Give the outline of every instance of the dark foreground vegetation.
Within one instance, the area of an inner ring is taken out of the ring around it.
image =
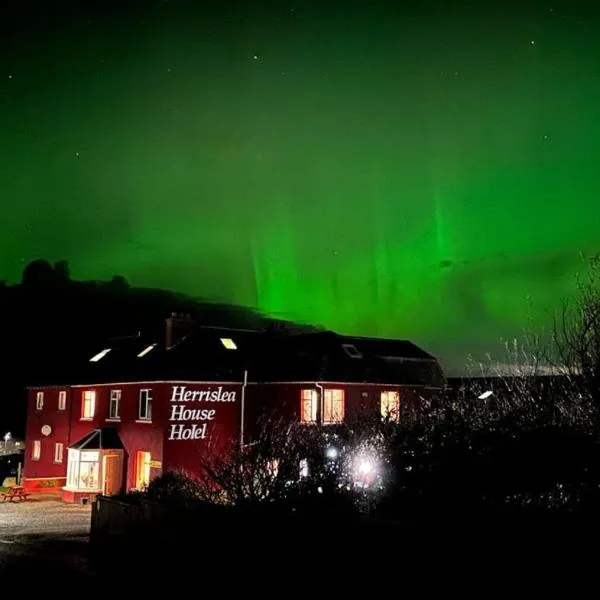
[[[145,491],[126,495],[120,501],[137,511],[139,519],[133,538],[166,546],[207,536],[209,540],[260,546],[275,561],[279,556],[276,550],[292,542],[294,549],[317,543],[351,559],[360,548],[396,547],[396,556],[407,560],[434,551],[462,552],[474,561],[484,552],[497,554],[502,548],[513,556],[531,553],[527,560],[575,557],[587,545],[586,538],[596,535],[600,521],[600,304],[598,263],[593,261],[589,280],[580,282],[580,296],[575,304],[564,307],[549,346],[541,348],[533,335],[506,345],[507,361],[515,371],[490,380],[466,380],[462,386],[420,403],[417,411],[401,407],[401,415],[367,415],[337,428],[287,424],[266,416],[256,442],[243,448],[232,446],[228,452],[208,452],[198,459],[202,476],[190,477],[183,473],[167,473],[153,481]],[[371,554],[363,560],[377,562]]]

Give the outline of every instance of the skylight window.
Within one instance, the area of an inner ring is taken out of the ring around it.
[[[237,346],[233,340],[234,339],[228,338],[220,338],[220,340],[224,347],[229,350],[237,350]]]
[[[143,357],[152,351],[156,346],[156,344],[151,344],[141,351],[137,356],[138,358],[142,358]]]
[[[110,348],[103,350],[97,354],[90,358],[90,362],[97,362],[99,361],[107,355],[111,350]]]
[[[362,355],[354,345],[350,344],[342,344],[342,347],[347,354],[352,358],[357,359],[361,359]]]

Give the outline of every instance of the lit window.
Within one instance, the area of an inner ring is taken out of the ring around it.
[[[279,460],[277,459],[271,459],[273,460],[268,460],[266,466],[267,475],[271,478],[276,478],[279,472]]]
[[[95,490],[99,489],[99,451],[82,451],[70,449],[68,453],[67,487],[72,489]]]
[[[139,420],[146,420],[150,421],[152,418],[152,389],[144,389],[139,391]]]
[[[121,390],[111,390],[110,394],[109,415],[109,419],[115,420],[119,420],[120,418]]]
[[[352,358],[357,359],[361,359],[362,355],[354,345],[350,344],[342,344],[342,347],[347,354]]]
[[[331,424],[342,423],[344,418],[344,391],[340,389],[327,389],[324,394],[323,421],[324,424]]]
[[[148,346],[137,355],[138,358],[142,358],[143,357],[153,350],[156,346],[156,344],[153,344]]]
[[[400,415],[400,402],[399,393],[396,391],[385,391],[381,393],[381,416],[385,419],[398,422]]]
[[[33,443],[32,458],[32,460],[39,460],[41,456],[41,441],[36,439]]]
[[[56,443],[55,446],[55,451],[54,462],[57,463],[62,463],[63,461],[63,455],[64,445],[61,443]]]
[[[305,478],[309,476],[309,469],[308,460],[306,459],[301,459],[300,462],[300,478]]]
[[[82,396],[81,419],[85,420],[89,420],[93,419],[95,412],[95,399],[96,395],[95,391],[84,391]]]
[[[100,352],[92,357],[91,359],[90,357],[90,362],[97,362],[101,360],[103,358],[109,353],[111,349],[109,348],[110,349],[105,349]]]
[[[136,489],[144,489],[149,485],[150,481],[151,456],[150,452],[144,451],[138,451],[136,457]]]
[[[58,404],[58,410],[63,412],[66,408],[66,391],[59,391]]]
[[[220,340],[224,347],[229,350],[237,350],[237,346],[234,341],[230,338],[220,338]]]
[[[301,422],[306,423],[312,423],[317,421],[317,414],[318,398],[316,390],[304,389],[301,396],[302,401],[301,406]]]
[[[36,410],[41,410],[43,409],[44,399],[44,392],[39,391],[41,392],[37,392],[36,397]]]

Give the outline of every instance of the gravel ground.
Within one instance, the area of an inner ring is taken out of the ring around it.
[[[47,591],[50,586],[60,586],[61,582],[69,581],[76,590],[85,591],[89,595],[97,580],[93,563],[90,559],[89,534],[91,510],[90,506],[73,505],[64,503],[54,496],[36,495],[23,502],[0,503],[0,581],[17,582],[29,591]]]
[[[0,503],[0,541],[27,542],[35,540],[40,541],[51,539],[70,537],[87,538],[89,533],[91,509],[89,505],[85,506],[65,503],[53,496],[34,495],[25,501]]]

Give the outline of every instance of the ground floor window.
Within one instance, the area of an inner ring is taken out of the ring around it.
[[[41,441],[36,439],[33,443],[32,458],[32,460],[39,460],[41,455]]]
[[[63,453],[64,445],[61,443],[56,443],[55,446],[55,451],[54,462],[57,463],[62,463],[63,461]]]
[[[396,391],[385,391],[381,393],[381,415],[383,419],[398,422],[400,417],[400,402],[399,393]]]
[[[83,451],[69,449],[67,475],[67,487],[74,489],[93,490],[98,490],[100,485],[99,480],[99,451]]]
[[[326,389],[324,393],[323,420],[323,424],[331,424],[342,423],[344,419],[345,407],[344,390],[340,389]]]
[[[313,389],[303,389],[301,393],[301,422],[306,423],[315,423],[317,420],[318,398],[317,391]]]

